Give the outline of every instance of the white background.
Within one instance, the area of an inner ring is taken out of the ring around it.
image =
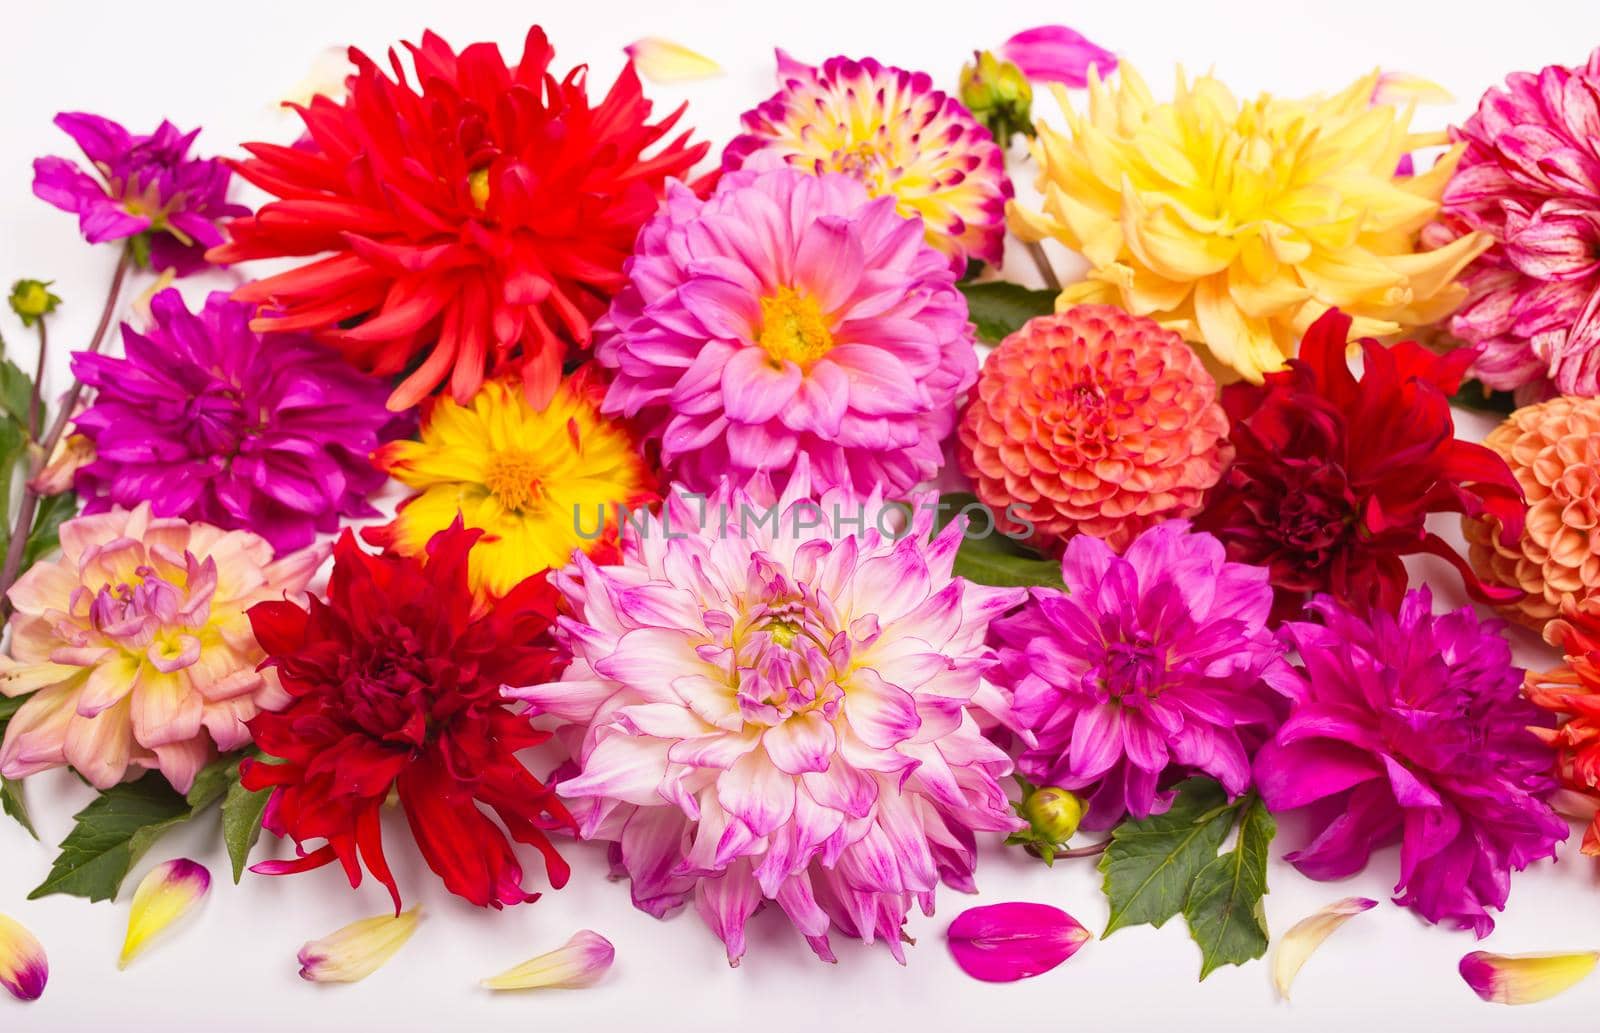
[[[209,864],[217,883],[201,913],[122,974],[115,967],[127,906],[59,897],[26,902],[88,792],[68,776],[33,778],[28,787],[43,845],[0,820],[0,909],[27,924],[48,947],[52,980],[42,1001],[23,1007],[0,994],[0,1030],[501,1030],[924,1029],[928,1030],[1172,1028],[1189,1030],[1510,1029],[1542,1024],[1592,1029],[1600,1007],[1600,976],[1556,1001],[1515,1012],[1479,1002],[1455,974],[1459,956],[1477,946],[1469,934],[1428,927],[1388,902],[1397,852],[1381,851],[1366,874],[1338,885],[1312,883],[1274,859],[1265,909],[1274,934],[1335,898],[1359,893],[1386,902],[1341,930],[1304,968],[1293,1005],[1275,1001],[1265,963],[1224,969],[1197,985],[1199,956],[1180,923],[1121,931],[1047,975],[1015,985],[985,986],[961,975],[942,944],[947,922],[970,904],[1024,899],[1061,905],[1097,931],[1107,913],[1091,861],[1064,862],[1051,871],[1016,851],[986,850],[977,873],[980,898],[943,892],[938,915],[909,922],[918,943],[903,969],[882,949],[837,942],[838,966],[820,964],[774,909],[752,921],[750,952],[737,971],[693,913],[661,923],[630,908],[626,886],[606,881],[601,848],[567,845],[576,874],[567,889],[508,912],[480,912],[445,894],[395,827],[388,847],[408,901],[424,901],[430,914],[411,943],[384,969],[358,986],[312,986],[296,978],[299,945],[388,906],[376,884],[352,892],[335,869],[231,886],[214,816],[163,840],[128,879],[124,897],[153,863],[186,855]],[[530,18],[541,17],[557,48],[559,68],[587,59],[601,90],[620,65],[622,46],[647,34],[672,37],[721,61],[726,78],[653,91],[662,103],[692,102],[688,122],[721,147],[742,111],[771,93],[773,44],[813,61],[842,51],[927,70],[948,87],[966,55],[1031,25],[1065,21],[1137,64],[1158,92],[1165,92],[1173,62],[1216,71],[1240,93],[1334,90],[1375,65],[1429,76],[1461,98],[1453,107],[1424,110],[1417,125],[1429,129],[1464,115],[1484,88],[1511,70],[1581,61],[1600,40],[1600,9],[1590,0],[1561,3],[1256,2],[1225,4],[807,0],[792,4],[639,0],[575,3],[266,0],[252,4],[11,1],[0,25],[0,286],[22,276],[54,279],[67,303],[52,325],[57,348],[81,347],[97,315],[115,251],[80,244],[73,219],[31,198],[31,159],[41,154],[77,154],[49,120],[57,110],[93,110],[145,132],[165,115],[184,128],[202,125],[204,153],[234,153],[241,140],[291,140],[294,122],[272,109],[331,44],[353,43],[375,52],[431,26],[456,45],[495,39],[515,57]],[[1485,946],[1503,952],[1600,947],[1600,867],[1579,855],[1575,835],[1558,866],[1546,863],[1514,879],[1510,908]],[[616,943],[618,963],[602,986],[581,992],[491,996],[476,981],[555,945],[586,926]],[[31,365],[32,341],[6,312],[0,323],[14,356]],[[1517,633],[1520,658],[1540,667],[1554,658],[1530,636]],[[1463,435],[1479,438],[1491,423],[1464,415]],[[51,391],[63,389],[64,358],[51,362]],[[1301,837],[1286,820],[1276,855]],[[1460,593],[1445,587],[1440,602],[1457,605]],[[1418,569],[1449,586],[1439,567]]]

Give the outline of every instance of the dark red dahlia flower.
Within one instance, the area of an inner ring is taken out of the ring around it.
[[[597,106],[589,106],[583,65],[558,80],[548,70],[554,54],[542,29],[532,28],[519,64],[509,67],[493,44],[474,44],[458,54],[431,31],[411,51],[417,85],[410,85],[397,55],[390,53],[391,76],[358,50],[343,103],[320,96],[299,111],[308,132],[299,145],[248,144],[252,158],[235,164],[240,176],[282,199],[228,225],[231,240],[207,254],[216,262],[319,255],[324,257],[240,288],[234,297],[263,304],[256,330],[311,330],[369,373],[395,376],[426,355],[390,398],[390,408],[408,408],[448,379],[455,399],[465,405],[488,375],[520,371],[534,401],[542,405],[556,385],[567,350],[588,348],[591,325],[625,281],[621,271],[641,225],[654,214],[669,177],[682,177],[708,148],[682,134],[648,158],[644,153],[669,133],[684,108],[655,124],[631,63]]]
[[[1373,339],[1362,340],[1363,370],[1359,379],[1351,372],[1346,355],[1351,319],[1332,309],[1310,327],[1288,369],[1267,375],[1264,384],[1235,383],[1222,392],[1237,459],[1215,488],[1196,524],[1224,541],[1231,560],[1268,567],[1277,595],[1277,617],[1295,615],[1309,592],[1324,592],[1353,605],[1374,604],[1392,612],[1404,594],[1407,578],[1402,556],[1430,552],[1450,562],[1461,574],[1471,595],[1486,602],[1506,602],[1520,592],[1481,584],[1462,558],[1424,525],[1429,514],[1443,512],[1494,516],[1510,545],[1520,539],[1525,509],[1521,490],[1504,460],[1486,447],[1456,440],[1449,401],[1472,357],[1468,349],[1440,356],[1409,340],[1386,348]]]
[[[548,739],[500,698],[501,686],[537,683],[557,676],[562,662],[547,633],[555,615],[555,596],[542,575],[523,582],[487,612],[476,607],[468,581],[468,554],[482,533],[458,522],[431,539],[426,559],[366,554],[347,530],[338,542],[326,601],[312,598],[307,609],[288,602],[260,603],[248,612],[255,633],[292,702],[285,708],[248,722],[256,743],[271,759],[244,763],[243,784],[251,790],[273,789],[263,827],[296,841],[298,859],[258,863],[252,871],[284,875],[339,861],[354,887],[361,882],[362,864],[400,902],[399,891],[384,856],[379,812],[392,791],[396,793],[423,857],[451,891],[481,906],[501,907],[537,898],[522,888],[522,869],[505,835],[541,851],[552,887],[564,886],[569,870],[544,833],[573,823],[554,793],[527,771],[514,754]],[[482,806],[495,812],[505,829],[491,821]],[[327,841],[307,852],[307,841]]]

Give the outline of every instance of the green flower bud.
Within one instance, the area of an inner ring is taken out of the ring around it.
[[[1015,133],[1033,136],[1031,119],[1032,88],[1027,79],[1015,64],[1000,59],[988,51],[975,52],[974,61],[963,68],[960,81],[960,96],[963,103],[981,124],[988,128],[1003,148]]]
[[[1055,787],[1035,789],[1023,802],[1022,815],[1029,823],[1038,839],[1053,844],[1063,844],[1075,834],[1083,816],[1085,807],[1083,801],[1071,791]]]
[[[31,327],[42,318],[53,312],[62,300],[47,289],[54,281],[41,281],[29,279],[23,279],[14,282],[9,299],[10,306],[26,327]]]

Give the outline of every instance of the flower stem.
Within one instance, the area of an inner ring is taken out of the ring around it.
[[[1026,242],[1025,247],[1041,277],[1047,289],[1057,292],[1061,291],[1061,284],[1040,242]]]
[[[63,399],[58,413],[33,456],[16,518],[13,524],[3,566],[0,570],[0,615],[9,615],[11,606],[7,593],[19,575],[28,537],[40,497],[31,483],[46,465],[69,424],[83,387],[82,381],[75,379]],[[124,248],[113,276],[98,325],[86,351],[92,355],[101,349],[116,310],[124,281],[133,261],[132,249]],[[30,423],[36,422],[40,377],[36,376],[30,407]],[[38,368],[43,373],[45,340],[41,322],[41,352]]]
[[[1100,842],[1066,851],[1060,851],[1055,854],[1055,859],[1093,857],[1102,854],[1111,844],[1112,840],[1108,838]]]
[[[47,319],[42,316],[37,321],[39,344],[35,373],[31,387],[26,432],[31,440],[37,441],[41,428],[41,386],[45,371],[48,346],[47,327]]]

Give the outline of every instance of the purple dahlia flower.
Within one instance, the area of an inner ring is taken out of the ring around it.
[[[184,275],[205,266],[204,251],[224,241],[216,225],[219,219],[249,214],[249,209],[225,199],[232,172],[221,160],[189,157],[188,152],[199,130],[183,133],[164,120],[151,135],[135,135],[113,121],[87,113],[60,113],[53,121],[80,146],[99,176],[98,180],[67,159],[52,156],[35,159],[34,195],[56,207],[78,215],[82,234],[90,244],[148,235],[150,265]]]
[[[1555,787],[1553,754],[1529,729],[1551,720],[1521,696],[1522,672],[1514,667],[1500,621],[1480,621],[1469,607],[1434,616],[1431,594],[1425,586],[1407,593],[1396,615],[1376,610],[1362,616],[1321,595],[1307,607],[1321,622],[1285,624],[1286,635],[1298,649],[1305,669],[1290,716],[1256,758],[1257,789],[1273,812],[1314,804],[1315,839],[1286,858],[1312,879],[1339,879],[1363,870],[1373,850],[1398,841],[1401,847],[1396,903],[1413,908],[1431,922],[1448,922],[1484,937],[1495,925],[1485,908],[1504,908],[1511,872],[1552,854],[1570,830],[1541,797]]]
[[[1270,733],[1283,706],[1281,691],[1294,683],[1279,640],[1266,628],[1273,597],[1265,569],[1226,561],[1223,545],[1211,535],[1191,531],[1186,521],[1167,521],[1139,535],[1120,558],[1101,540],[1082,534],[1067,542],[1062,567],[1066,590],[1037,589],[1023,610],[993,623],[991,636],[1000,657],[985,677],[1011,695],[1010,727],[1027,742],[1017,767],[1033,783],[1090,792],[1083,827],[1105,829],[1127,814],[1142,819],[1171,801],[1166,789],[1187,775],[1206,774],[1218,780],[1232,796],[1250,788],[1251,753]]]
[[[252,531],[269,540],[279,554],[309,545],[317,532],[334,532],[341,516],[370,516],[376,513],[364,500],[386,480],[367,457],[380,443],[403,434],[408,424],[385,409],[389,385],[356,371],[319,344],[299,335],[258,336],[247,327],[253,308],[214,292],[199,315],[190,313],[177,290],[168,289],[152,299],[153,327],[143,335],[124,325],[125,359],[81,352],[73,358],[73,372],[97,392],[93,404],[76,419],[76,430],[92,440],[97,458],[77,471],[76,484],[90,514],[149,501],[157,514]]]

